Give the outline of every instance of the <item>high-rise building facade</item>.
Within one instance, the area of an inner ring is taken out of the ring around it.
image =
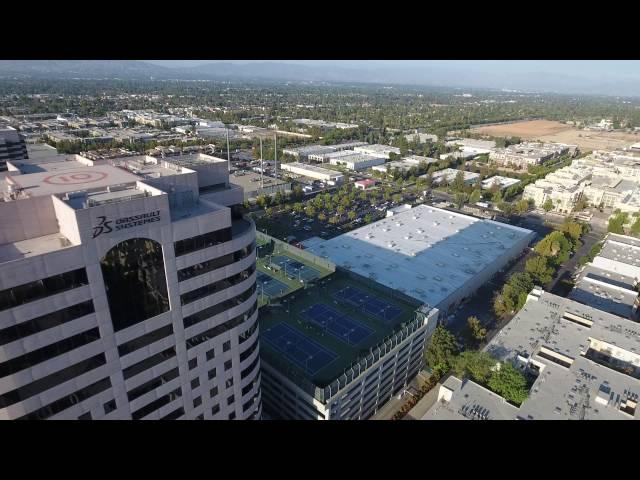
[[[1,180],[4,201],[0,201],[0,419],[259,419],[261,411],[255,260],[255,226],[239,214],[243,191],[228,182],[227,161],[199,154],[165,160],[136,156],[116,161],[94,161],[77,157],[61,161],[23,164]]]
[[[8,126],[4,127],[0,126],[0,172],[3,172],[7,170],[7,161],[21,160],[28,158],[27,149],[24,140],[14,128]]]

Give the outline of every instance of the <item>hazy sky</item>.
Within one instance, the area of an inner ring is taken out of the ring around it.
[[[319,67],[317,80],[325,80],[333,73],[340,71],[343,79],[346,72],[354,71],[354,76],[374,78],[380,83],[426,84],[486,88],[509,88],[532,91],[640,96],[640,61],[635,60],[369,60],[275,60],[273,62],[302,65],[308,67]],[[160,60],[150,62],[168,67],[193,66],[209,63],[222,62],[241,64],[250,64],[266,60]]]
[[[375,67],[412,67],[416,68],[438,66],[479,69],[505,73],[530,71],[535,70],[546,72],[571,75],[597,76],[618,74],[640,76],[640,61],[636,60],[354,60],[274,60],[280,63],[286,63],[313,66],[337,66],[342,68]],[[227,62],[241,64],[262,62],[266,60],[152,60],[148,62],[166,66],[192,66],[215,62]]]

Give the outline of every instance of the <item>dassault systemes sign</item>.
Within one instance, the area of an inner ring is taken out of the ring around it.
[[[160,209],[152,212],[126,217],[119,218],[115,220],[109,219],[105,216],[97,216],[98,223],[93,227],[93,239],[103,234],[139,226],[160,221]]]

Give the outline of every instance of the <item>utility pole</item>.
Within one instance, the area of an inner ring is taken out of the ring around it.
[[[277,175],[277,133],[274,132],[274,164],[275,162],[274,169],[274,176],[277,180],[278,176]]]
[[[229,143],[229,132],[227,127],[226,132],[227,151],[228,163],[228,171],[230,174],[231,170],[230,156]]]
[[[261,175],[260,179],[261,183],[261,191],[263,188],[263,173],[264,169],[263,162],[263,156],[262,141],[262,137],[260,137],[260,161],[261,159],[260,167],[260,171]]]

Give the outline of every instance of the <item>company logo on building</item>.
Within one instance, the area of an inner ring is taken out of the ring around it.
[[[93,239],[105,233],[110,233],[115,230],[118,231],[151,223],[157,222],[161,220],[160,214],[160,210],[128,217],[124,217],[113,220],[108,220],[106,216],[97,216],[98,222],[94,227],[93,232]]]

